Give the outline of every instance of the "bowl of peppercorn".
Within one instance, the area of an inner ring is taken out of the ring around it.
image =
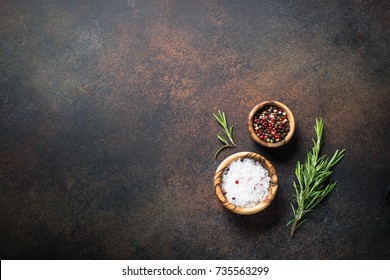
[[[295,122],[293,114],[288,107],[279,101],[269,100],[258,104],[250,111],[248,118],[248,129],[253,140],[257,143],[264,147],[273,148],[281,147],[290,141],[295,131]]]

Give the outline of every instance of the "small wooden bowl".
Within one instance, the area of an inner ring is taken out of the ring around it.
[[[255,106],[251,111],[248,116],[248,129],[252,138],[254,141],[262,146],[269,148],[275,148],[280,147],[284,145],[288,142],[289,142],[293,135],[295,130],[295,122],[293,114],[287,106],[280,102],[272,100],[270,100],[261,103]],[[255,132],[253,127],[253,123],[254,115],[260,110],[264,107],[266,107],[267,106],[275,106],[282,109],[286,114],[290,124],[290,130],[286,136],[283,140],[276,143],[269,143],[262,140],[257,136]]]
[[[217,197],[223,205],[225,207],[229,210],[235,213],[244,215],[248,215],[257,213],[263,211],[267,207],[268,207],[273,200],[277,192],[278,185],[276,172],[273,166],[267,159],[260,155],[256,153],[250,152],[240,152],[230,156],[223,161],[221,163],[218,167],[214,179],[214,185],[215,193]],[[251,158],[260,163],[268,172],[270,179],[269,193],[265,199],[258,204],[252,207],[245,208],[237,206],[229,202],[223,193],[221,183],[223,173],[226,168],[234,161],[241,158]]]

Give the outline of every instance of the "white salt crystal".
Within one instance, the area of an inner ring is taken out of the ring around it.
[[[228,201],[236,206],[245,208],[252,207],[256,205],[266,198],[269,192],[270,178],[266,169],[258,162],[250,158],[245,158],[243,159],[239,159],[233,162],[226,168],[222,177],[222,188]]]

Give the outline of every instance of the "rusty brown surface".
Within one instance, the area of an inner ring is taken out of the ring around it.
[[[2,259],[316,259],[390,259],[390,208],[386,199],[386,190],[390,183],[389,123],[390,89],[390,8],[388,2],[344,1],[325,2],[267,1],[0,1],[0,94],[1,98],[0,195],[0,255]],[[251,216],[238,216],[224,209],[213,193],[213,174],[224,157],[239,151],[258,152],[272,162],[278,174],[279,188],[276,198],[264,212]],[[346,158],[336,167],[333,178],[339,182],[327,201],[316,211],[291,240],[286,224],[291,217],[290,201],[294,192],[292,185],[296,160],[304,160],[313,132],[315,117],[323,117],[325,125],[324,153],[330,155],[336,148],[346,148]],[[280,100],[293,111],[297,125],[294,137],[286,146],[277,150],[266,150],[253,142],[246,127],[247,116],[254,105],[268,99]],[[216,161],[212,156],[219,146],[216,134],[220,129],[211,114],[219,109],[225,112],[230,123],[235,125],[234,135],[238,148],[223,151]]]

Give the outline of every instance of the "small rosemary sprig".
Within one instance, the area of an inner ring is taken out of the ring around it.
[[[290,236],[293,237],[296,230],[300,226],[307,220],[303,218],[310,212],[332,191],[336,184],[337,183],[330,180],[330,176],[332,173],[332,169],[344,156],[346,150],[336,151],[331,159],[319,156],[322,142],[323,122],[321,118],[316,120],[316,123],[314,127],[317,139],[316,140],[312,139],[314,145],[311,151],[307,153],[306,161],[302,165],[298,160],[295,172],[297,182],[292,182],[295,190],[294,200],[296,203],[296,209],[291,202],[294,218],[287,225],[292,225]]]
[[[218,115],[217,115],[213,113],[214,116],[222,127],[224,133],[228,138],[230,140],[231,144],[229,144],[227,140],[224,137],[222,133],[218,132],[217,135],[218,139],[224,144],[220,149],[219,148],[215,154],[216,159],[218,155],[223,149],[228,148],[233,148],[237,146],[234,142],[233,137],[232,131],[233,133],[233,125],[229,128],[227,124],[227,119],[226,121],[225,113],[218,110]]]

